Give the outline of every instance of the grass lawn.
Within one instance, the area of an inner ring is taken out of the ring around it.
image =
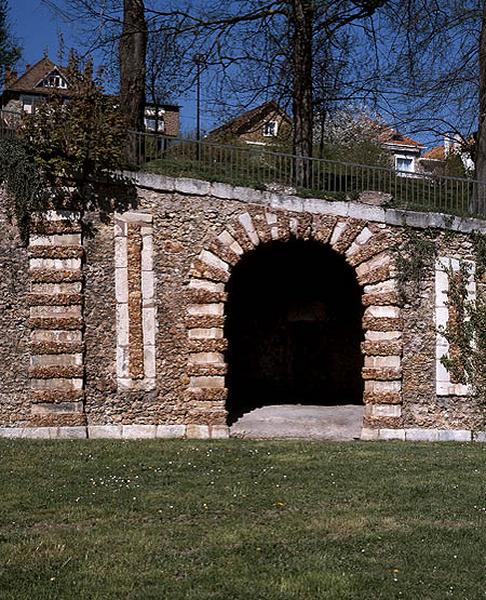
[[[0,441],[0,599],[154,599],[183,600],[364,599],[486,599],[486,445],[449,444],[265,442],[236,441],[206,442],[176,441],[111,442],[92,441]]]

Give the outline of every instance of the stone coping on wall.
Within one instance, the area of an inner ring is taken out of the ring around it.
[[[0,438],[17,439],[136,439],[226,439],[230,437],[230,429],[224,425],[182,425],[178,424],[168,425],[116,425],[105,425],[58,427],[0,427]],[[387,440],[436,442],[441,441],[468,442],[486,442],[486,432],[479,432],[463,429],[413,428],[391,429],[384,428],[378,429],[362,428],[361,441],[382,441]]]
[[[291,212],[333,215],[353,218],[399,226],[405,226],[423,229],[430,228],[445,229],[462,233],[470,233],[474,231],[486,233],[486,221],[469,217],[460,217],[441,213],[416,211],[382,207],[355,201],[338,201],[300,197],[226,184],[187,178],[176,178],[142,172],[125,172],[124,175],[130,178],[137,187],[160,192],[174,192],[187,195],[212,197],[224,200],[258,204],[276,209],[283,209]]]

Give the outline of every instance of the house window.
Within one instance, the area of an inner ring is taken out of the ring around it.
[[[67,88],[67,85],[64,79],[58,75],[52,74],[54,75],[49,75],[45,80],[44,78],[43,85],[44,87],[59,88]]]
[[[165,132],[165,122],[160,116],[158,120],[153,116],[145,117],[145,127],[147,131],[161,133]]]
[[[396,157],[396,168],[398,171],[411,173],[414,172],[414,162],[412,158],[406,157]]]
[[[21,96],[21,98],[22,108],[25,113],[30,114],[33,112],[34,104],[33,97],[29,96]]]
[[[278,125],[276,121],[269,121],[264,124],[264,128],[263,135],[266,137],[274,137],[277,135]]]

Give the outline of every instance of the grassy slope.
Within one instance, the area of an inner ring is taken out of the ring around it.
[[[0,442],[0,599],[135,599],[167,598],[171,600],[306,599],[476,599],[485,598],[486,519],[485,446],[449,444],[356,443],[352,444],[221,442]]]

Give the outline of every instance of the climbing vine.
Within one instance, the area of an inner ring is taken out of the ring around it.
[[[486,236],[482,233],[478,231],[474,231],[472,234],[472,239],[476,265],[476,274],[479,279],[486,273]]]
[[[468,293],[468,282],[472,280],[471,266],[463,262],[457,272],[449,267],[448,272],[449,285],[447,305],[449,309],[449,320],[445,327],[440,328],[440,332],[445,338],[449,345],[449,353],[440,359],[449,372],[452,381],[470,386],[473,393],[476,397],[483,416],[483,425],[486,424],[486,298],[483,292],[478,291],[475,298]]]
[[[405,229],[405,240],[395,249],[396,257],[398,287],[401,297],[404,302],[412,303],[417,300],[421,282],[433,269],[434,261],[436,254],[436,246],[433,232],[429,230],[420,233],[412,229]]]

